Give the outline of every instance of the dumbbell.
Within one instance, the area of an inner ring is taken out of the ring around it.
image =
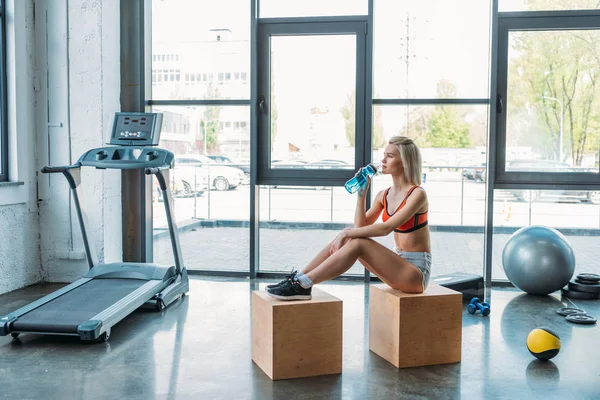
[[[482,315],[485,316],[489,315],[490,311],[490,304],[486,302],[482,302],[476,297],[472,298],[468,306],[467,307],[467,311],[471,314],[473,314],[477,312],[477,310],[480,310]]]

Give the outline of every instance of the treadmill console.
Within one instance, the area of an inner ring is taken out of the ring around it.
[[[109,144],[123,146],[156,146],[159,142],[162,123],[162,113],[117,112],[115,115],[111,136]]]

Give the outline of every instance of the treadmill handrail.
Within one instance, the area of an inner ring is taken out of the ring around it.
[[[63,173],[70,169],[80,168],[78,167],[82,166],[78,163],[75,163],[77,164],[66,166],[44,166],[41,170],[42,173]]]
[[[73,200],[78,217],[83,242],[89,269],[91,269],[98,264],[98,258],[96,253],[91,244],[93,242],[90,234],[87,229],[88,221],[84,206],[82,205],[80,189],[81,177],[81,163],[78,162],[70,166],[46,166],[41,169],[41,173],[63,173],[68,182],[72,192]]]
[[[118,146],[111,146],[91,149],[85,152],[74,165],[66,166],[44,166],[40,172],[47,173],[63,173],[68,181],[73,193],[73,198],[79,219],[86,255],[90,270],[98,263],[98,258],[91,245],[91,238],[87,231],[87,218],[80,200],[78,189],[81,182],[81,167],[94,167],[102,169],[108,168],[125,170],[138,169],[143,169],[146,175],[156,175],[162,193],[177,274],[181,274],[184,268],[182,255],[173,208],[173,202],[171,198],[168,182],[168,177],[173,164],[174,156],[172,152],[161,148],[141,146],[134,146],[125,148]],[[124,156],[128,157],[126,159],[120,158]]]
[[[78,163],[84,166],[89,166],[104,169],[118,169],[123,170],[142,169],[156,167],[171,167],[174,161],[174,155],[171,151],[157,147],[137,146],[106,146],[88,150],[79,158]]]
[[[177,274],[181,276],[184,267],[180,243],[172,205],[173,203],[167,181],[169,180],[170,166],[161,166],[163,167],[150,168],[146,168],[145,173],[148,175],[155,175],[158,181],[163,199],[163,203],[165,210],[174,259]]]
[[[169,165],[162,165],[164,166],[156,167],[149,167],[145,168],[145,174],[148,175],[157,174],[162,170],[171,169],[171,166]]]

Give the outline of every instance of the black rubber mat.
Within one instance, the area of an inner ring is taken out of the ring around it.
[[[94,279],[24,315],[14,322],[12,326],[14,331],[69,333],[77,333],[78,326],[83,322],[88,320],[149,281],[144,280],[130,279]]]

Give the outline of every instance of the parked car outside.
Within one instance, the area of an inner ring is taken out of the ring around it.
[[[203,196],[204,190],[201,189],[196,191],[197,192],[192,191],[191,186],[187,183],[180,180],[176,180],[173,175],[173,171],[171,171],[169,179],[170,181],[169,189],[170,189],[171,196],[176,198],[181,197],[188,197],[192,194],[197,197]],[[154,189],[153,196],[153,201],[163,202],[162,193],[159,183],[157,179],[153,179],[153,185]]]
[[[306,168],[311,168],[311,169],[315,168],[320,169],[353,169],[355,165],[352,165],[342,160],[328,159],[322,159],[324,160],[313,161],[306,164]]]
[[[188,155],[184,156],[176,156],[175,160],[174,175],[175,182],[180,182],[193,193],[204,190],[209,186],[219,191],[224,191],[233,189],[240,185],[245,177],[244,173],[241,169],[222,165],[203,155]]]
[[[548,199],[548,200],[552,199],[560,201],[571,200],[575,200],[589,202],[596,205],[600,204],[600,191],[562,190],[512,190],[511,192],[518,200],[526,202],[534,202],[540,200]]]
[[[569,200],[574,200],[590,202],[594,204],[600,204],[600,191],[572,190],[512,190],[510,191],[519,201],[532,202],[545,199],[552,199],[560,201]],[[570,172],[575,170],[567,164],[549,160],[514,160],[507,163],[506,171],[537,172]]]
[[[250,177],[250,165],[247,161],[246,163],[242,162],[235,162],[230,158],[226,156],[220,155],[208,155],[206,156],[219,164],[227,164],[231,167],[235,167],[240,169],[244,172],[245,176],[244,180],[243,180],[242,184],[248,184]]]
[[[304,170],[327,169],[327,170],[334,169],[352,169],[355,167],[342,160],[325,159],[316,161],[294,160],[272,160],[272,169],[300,169]],[[322,190],[328,188],[324,186],[286,186],[286,188],[295,189],[313,189]],[[272,186],[275,188],[279,186]]]
[[[479,165],[472,167],[464,167],[462,171],[462,176],[469,180],[479,181],[483,182],[485,181],[486,163],[480,163]]]
[[[291,169],[306,169],[308,162],[300,160],[272,160],[271,164],[272,168]]]

